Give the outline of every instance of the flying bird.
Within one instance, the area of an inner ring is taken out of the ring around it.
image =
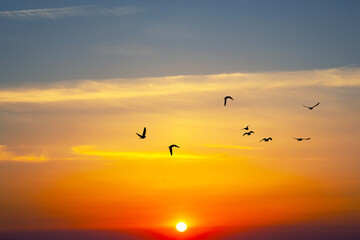
[[[250,135],[255,132],[251,131],[248,131],[250,132],[246,132],[242,135],[244,136],[246,135]]]
[[[139,139],[142,139],[146,138],[146,127],[144,127],[142,135],[140,135],[139,133],[135,133],[141,138]]]
[[[227,99],[229,99],[233,100],[234,99],[230,96],[226,96],[224,99],[224,105],[225,107],[227,103]]]
[[[175,147],[180,148],[180,147],[174,144],[172,145],[171,146],[170,144],[169,149],[171,156],[173,152],[172,153],[172,148]]]
[[[294,138],[295,140],[300,141],[306,140],[310,140],[312,138]]]
[[[304,105],[302,105],[310,110],[314,110],[312,109],[314,108],[320,104],[320,102],[318,102],[318,103],[311,107]]]
[[[249,125],[244,128],[240,130],[249,130]]]
[[[268,142],[270,139],[272,142],[272,138],[270,137],[266,138],[262,138],[264,139],[260,140],[261,143],[263,141]]]

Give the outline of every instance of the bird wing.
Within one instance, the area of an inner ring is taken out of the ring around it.
[[[292,137],[297,140],[302,139],[300,138],[296,138]]]
[[[175,147],[180,148],[180,147],[174,144],[169,146],[170,153],[172,156],[172,148]]]
[[[319,105],[321,103],[319,102],[312,107],[313,108]]]
[[[311,108],[311,107],[304,105],[303,106],[307,108]]]
[[[234,100],[233,99],[231,96],[226,96],[224,99],[224,106],[226,106],[227,100],[228,99]]]
[[[305,138],[302,140],[310,140],[312,138]]]
[[[249,133],[244,133],[243,136],[247,135]]]
[[[265,141],[265,139],[264,137],[261,141],[260,139],[260,142]]]
[[[270,137],[267,139],[272,141],[272,138]]]
[[[146,133],[146,127],[144,127],[143,134],[144,137]]]
[[[136,134],[140,137],[141,137],[143,136],[137,133]]]

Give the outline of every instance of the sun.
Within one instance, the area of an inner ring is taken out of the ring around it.
[[[182,232],[186,231],[187,227],[187,226],[184,222],[180,222],[178,223],[177,223],[176,227],[177,231]]]

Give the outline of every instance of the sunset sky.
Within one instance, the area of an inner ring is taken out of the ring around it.
[[[47,231],[72,235],[103,231],[86,239],[179,239],[262,239],[273,234],[273,239],[306,233],[309,240],[320,232],[335,231],[332,239],[357,239],[360,235],[360,57],[360,1],[315,1],[255,0],[195,1],[35,0],[1,0],[0,5],[0,236],[41,239],[38,234]],[[182,221],[188,225],[188,230],[181,234],[174,227]],[[147,127],[147,138],[139,139],[135,132],[141,133]],[[255,134],[243,137],[247,124]],[[224,98],[228,94],[234,99],[224,107]],[[171,144],[178,144],[171,157],[168,148]],[[308,141],[295,141],[293,137],[311,137]],[[319,103],[311,112],[302,105],[312,106]],[[273,141],[259,143],[265,137],[272,137]],[[111,231],[119,235],[103,237]]]

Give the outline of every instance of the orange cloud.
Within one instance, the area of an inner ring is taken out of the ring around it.
[[[125,158],[148,159],[168,159],[169,157],[181,159],[205,159],[210,157],[208,156],[197,154],[190,154],[178,152],[172,156],[171,157],[169,152],[133,152],[111,151],[104,151],[98,150],[97,151],[96,146],[88,145],[83,145],[79,146],[76,146],[72,147],[72,151],[77,154],[92,156],[96,156],[110,158]]]
[[[48,160],[45,156],[41,155],[40,156],[28,155],[19,155],[13,152],[9,151],[5,145],[0,145],[0,162],[1,160],[6,161],[10,161],[29,162],[43,162]]]

